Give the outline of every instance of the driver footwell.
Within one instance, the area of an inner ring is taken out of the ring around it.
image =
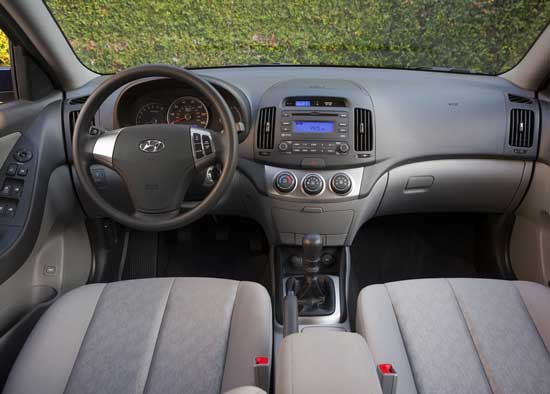
[[[205,217],[192,225],[179,230],[159,233],[131,231],[129,235],[126,257],[121,278],[122,280],[152,277],[209,277],[258,282],[270,290],[271,286],[268,243],[260,226],[256,223],[247,219],[225,217],[221,218]]]

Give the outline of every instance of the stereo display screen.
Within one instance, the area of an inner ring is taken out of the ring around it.
[[[316,121],[294,121],[294,133],[330,133],[334,132],[334,122]]]

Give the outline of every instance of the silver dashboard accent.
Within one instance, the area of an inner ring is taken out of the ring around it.
[[[99,163],[103,164],[109,167],[113,167],[113,157],[115,145],[119,134],[123,129],[118,129],[106,132],[97,139],[94,146],[92,151],[94,159]]]
[[[356,199],[359,197],[361,183],[365,169],[364,167],[353,168],[349,169],[327,170],[321,170],[312,172],[311,170],[293,170],[265,165],[264,169],[266,188],[269,196],[275,198],[289,201],[304,202],[337,202]],[[293,174],[301,186],[288,193],[283,193],[277,190],[274,185],[275,177],[281,172],[288,172]],[[308,175],[315,173],[323,178],[325,185],[322,192],[316,195],[309,195],[303,191],[302,183],[304,178]],[[330,187],[330,181],[335,174],[344,173],[348,175],[352,182],[352,188],[347,194],[343,195],[335,193]]]
[[[326,316],[303,316],[299,317],[298,322],[300,326],[307,325],[330,325],[340,323],[341,315],[340,285],[340,280],[338,276],[328,275],[328,276],[332,281],[334,285],[335,295],[335,309],[333,314]],[[285,297],[286,295],[286,284],[290,277],[285,277],[283,281],[283,291]]]

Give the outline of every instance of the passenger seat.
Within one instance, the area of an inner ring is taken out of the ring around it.
[[[398,375],[397,394],[492,394],[537,394],[550,393],[550,289],[539,284],[525,282],[482,279],[420,279],[369,286],[360,293],[357,314],[357,331],[365,337],[377,364],[392,363]]]

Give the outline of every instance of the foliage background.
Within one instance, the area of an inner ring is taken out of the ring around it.
[[[0,29],[0,65],[5,66],[10,64],[9,51],[9,42],[7,37]]]
[[[550,0],[319,0],[297,1],[262,0],[45,0],[82,61],[96,71],[108,73],[141,63],[167,63],[190,67],[199,67],[248,63],[337,64],[368,66],[407,67],[438,66],[469,69],[474,71],[495,74],[505,71],[517,63],[550,20]]]

